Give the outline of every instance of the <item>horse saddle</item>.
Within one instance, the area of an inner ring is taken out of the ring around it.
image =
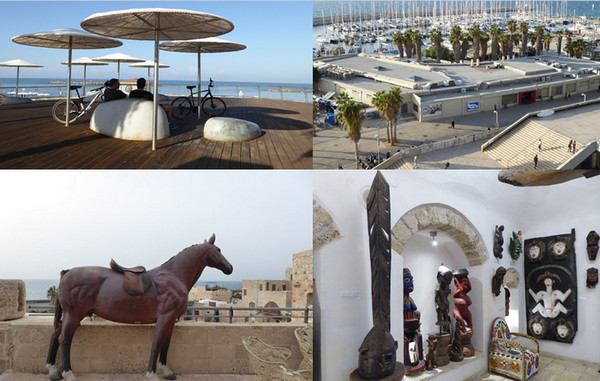
[[[126,268],[117,264],[112,258],[110,264],[111,269],[116,272],[124,275],[124,288],[127,293],[134,296],[142,295],[148,291],[151,281],[150,277],[143,266],[138,266],[130,268]]]

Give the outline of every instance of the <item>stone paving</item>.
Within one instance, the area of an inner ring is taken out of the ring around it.
[[[420,122],[416,119],[400,120],[397,127],[397,137],[400,143],[396,146],[390,147],[385,143],[385,119],[368,119],[363,121],[362,136],[360,140],[359,153],[361,159],[365,160],[368,155],[377,153],[378,143],[377,134],[379,138],[379,151],[384,156],[388,151],[392,155],[401,149],[442,140],[450,139],[456,136],[465,136],[495,128],[495,117],[493,112],[484,112],[472,115],[455,117],[455,129],[449,129],[452,117]],[[313,169],[337,169],[340,165],[345,169],[355,169],[354,146],[344,130],[338,126],[331,127],[322,123],[324,114],[320,114],[317,119],[319,123],[316,127],[316,135],[313,139]],[[446,162],[450,162],[450,169],[497,168],[505,168],[485,153],[478,152],[483,141],[479,141],[419,155],[419,169],[443,169]],[[579,102],[583,100],[581,96],[573,96],[568,99],[545,101],[498,110],[498,116],[500,128],[508,126],[527,113]],[[586,93],[587,100],[599,98],[600,93],[593,91]],[[573,124],[571,132],[581,131],[581,125]],[[549,120],[550,129],[554,123],[561,123],[558,113],[555,121]],[[577,114],[581,113],[581,109],[573,111],[573,118]]]
[[[180,381],[254,381],[254,375],[212,375],[206,374],[204,375],[177,375],[177,380]],[[77,374],[78,381],[144,381],[147,379],[141,374],[137,375],[129,374]],[[18,373],[6,372],[0,375],[0,381],[47,381],[48,377],[47,374],[38,374]]]

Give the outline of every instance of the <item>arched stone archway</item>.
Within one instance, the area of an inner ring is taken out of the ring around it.
[[[437,203],[431,203],[418,206],[405,213],[394,226],[392,230],[392,248],[398,253],[402,253],[404,246],[408,241],[410,237],[419,231],[427,229],[436,229],[444,232],[450,236],[456,241],[463,251],[467,259],[470,266],[479,265],[484,263],[488,260],[489,256],[481,235],[475,227],[471,224],[467,218],[455,209],[446,205]]]

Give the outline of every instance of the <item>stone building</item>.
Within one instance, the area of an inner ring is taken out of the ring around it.
[[[313,254],[312,250],[307,250],[293,255],[293,267],[289,279],[292,284],[292,308],[298,308],[311,307],[313,304]],[[286,270],[286,279],[288,274],[287,268]]]
[[[188,295],[188,300],[192,301],[209,299],[214,301],[225,302],[229,302],[232,297],[232,291],[223,289],[211,290],[206,288],[206,286],[199,287],[195,287],[191,289]]]

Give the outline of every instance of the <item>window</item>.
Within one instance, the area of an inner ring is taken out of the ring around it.
[[[249,305],[250,308],[254,308],[255,307],[255,303],[254,302],[250,302]]]
[[[517,103],[518,95],[519,94],[510,94],[502,96],[502,101],[501,101],[503,105],[512,104]]]
[[[283,291],[287,290],[286,289],[286,285],[283,285],[282,288]]]
[[[560,85],[558,86],[553,86],[551,92],[552,96],[561,95],[562,93],[562,86]]]
[[[566,84],[565,88],[565,92],[567,93],[571,93],[576,91],[576,83],[568,83],[570,84]]]
[[[276,291],[276,285],[274,284],[272,284],[271,290],[274,291]]]
[[[247,289],[243,289],[243,295],[246,296],[247,294]]]
[[[259,286],[259,291],[262,291],[263,290],[263,286],[261,283]]]

